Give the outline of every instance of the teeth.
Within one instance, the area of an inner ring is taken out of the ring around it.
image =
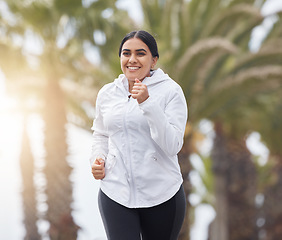
[[[139,69],[139,67],[127,67],[131,70],[135,70]]]

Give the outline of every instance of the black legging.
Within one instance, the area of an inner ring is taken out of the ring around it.
[[[104,225],[108,239],[109,240],[177,240],[185,215],[186,204],[184,191],[182,185],[178,192],[169,200],[157,206],[146,208],[128,208],[121,205],[112,200],[108,197],[100,190],[98,200],[100,212]]]

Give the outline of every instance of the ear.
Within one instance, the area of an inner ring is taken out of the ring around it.
[[[152,63],[151,68],[153,69],[155,66],[158,60],[158,57],[154,57],[152,60]]]

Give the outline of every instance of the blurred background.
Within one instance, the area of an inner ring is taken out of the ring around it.
[[[1,193],[0,212],[0,240],[72,239],[85,240],[106,240],[97,205],[97,194],[100,184],[92,178],[89,162],[92,133],[90,129],[94,116],[97,91],[105,84],[112,81],[121,73],[118,55],[119,44],[125,34],[136,29],[143,29],[152,33],[158,42],[160,57],[158,65],[183,87],[189,109],[189,121],[186,129],[185,142],[179,156],[187,199],[187,212],[179,240],[282,240],[282,27],[282,0],[75,0],[0,0],[0,189]]]

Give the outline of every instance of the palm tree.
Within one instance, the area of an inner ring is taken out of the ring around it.
[[[172,77],[182,85],[189,105],[189,123],[195,131],[200,120],[206,118],[215,122],[217,137],[226,139],[227,143],[222,146],[222,140],[216,140],[221,144],[216,144],[213,156],[224,157],[215,160],[214,165],[216,171],[215,188],[221,187],[219,192],[223,196],[222,200],[226,207],[225,212],[219,215],[227,220],[225,229],[222,230],[223,237],[214,239],[253,239],[256,233],[255,218],[255,207],[253,203],[256,187],[255,180],[256,176],[255,168],[248,150],[245,145],[244,138],[247,129],[242,129],[240,116],[230,110],[247,99],[252,99],[265,89],[266,85],[265,80],[268,76],[269,92],[273,86],[278,84],[277,77],[281,76],[281,65],[279,61],[280,52],[267,50],[254,54],[249,52],[248,45],[251,35],[251,30],[262,22],[264,18],[260,13],[259,7],[254,7],[254,1],[223,1],[219,0],[183,1],[150,1],[142,0],[146,28],[157,34],[162,58],[162,64]],[[191,154],[192,138],[193,129],[187,136],[180,159],[181,167],[184,171],[185,189],[187,194],[191,191],[188,176],[190,170],[188,158]],[[189,228],[186,222],[180,239],[189,239]],[[246,191],[243,181],[237,181],[243,178],[250,179],[249,185],[250,190]],[[238,208],[249,210],[247,215],[239,215]],[[225,162],[219,171],[217,162]],[[238,219],[245,224],[242,229],[246,229],[240,234],[242,225]],[[228,173],[234,174],[228,179]],[[241,197],[244,201],[235,201]],[[229,209],[232,216],[228,218]],[[219,176],[223,170],[225,175]],[[246,171],[241,171],[243,165]],[[232,188],[226,183],[231,183]],[[276,39],[270,33],[271,38]],[[236,132],[240,129],[240,134]]]
[[[23,72],[27,73],[29,69],[25,57],[21,53],[21,49],[13,43],[13,36],[12,32],[17,28],[13,26],[9,26],[9,21],[5,19],[1,18],[0,23],[1,29],[7,31],[7,35],[0,37],[0,49],[1,53],[0,64],[0,68],[4,73],[9,82],[7,82],[7,88],[9,92],[17,93],[17,97],[20,103],[23,103],[18,108],[23,116],[23,129],[20,161],[22,180],[22,197],[24,217],[23,222],[26,230],[24,239],[31,239],[36,240],[41,238],[37,228],[37,222],[38,218],[36,198],[36,192],[34,186],[34,158],[31,151],[30,141],[27,132],[27,119],[28,111],[25,106],[26,94],[26,87],[29,83],[19,86],[23,91],[16,91],[17,87],[13,84],[16,80],[22,76]]]
[[[52,3],[44,1],[23,2],[15,1],[9,1],[7,4],[10,10],[14,15],[16,26],[7,24],[6,26],[12,34],[23,36],[28,30],[41,42],[42,53],[32,57],[39,63],[35,68],[36,77],[40,76],[37,80],[41,82],[40,94],[42,105],[41,113],[45,123],[45,147],[46,153],[45,160],[46,164],[44,170],[47,181],[46,190],[48,209],[46,213],[46,218],[50,224],[49,235],[51,239],[76,239],[78,227],[74,221],[71,213],[72,193],[72,185],[70,181],[70,175],[72,170],[67,161],[66,125],[67,119],[66,98],[59,82],[63,79],[72,80],[77,82],[90,81],[95,82],[96,76],[91,74],[99,72],[91,67],[84,54],[83,43],[90,42],[93,46],[97,46],[102,43],[97,43],[93,37],[94,33],[102,28],[106,37],[106,41],[112,44],[116,43],[121,31],[123,36],[125,26],[121,25],[124,21],[119,21],[123,12],[119,15],[105,19],[103,12],[111,7],[115,13],[117,13],[115,1],[95,1],[89,6],[84,6],[80,1],[52,1]],[[79,111],[76,106],[69,105],[73,108],[67,108],[76,114],[80,114],[80,119],[85,120],[87,115],[81,106]],[[17,83],[25,81],[25,79],[17,77]],[[82,121],[84,126],[90,122],[88,118],[88,122]],[[107,53],[107,49],[101,46],[104,52]],[[106,55],[109,59],[111,55]],[[87,68],[84,67],[86,62]]]
[[[41,238],[38,232],[37,225],[36,225],[38,218],[37,213],[36,192],[34,186],[34,159],[32,154],[31,149],[30,143],[27,131],[26,119],[24,119],[24,122],[22,146],[20,158],[20,162],[22,177],[23,190],[22,195],[23,199],[24,217],[24,224],[26,232],[24,239],[27,240],[37,240]]]
[[[260,106],[259,111],[256,111],[253,115],[256,120],[254,127],[254,130],[258,131],[261,135],[262,140],[266,145],[270,152],[266,166],[258,166],[262,169],[260,172],[262,176],[260,183],[260,192],[264,197],[264,201],[261,208],[260,220],[266,222],[261,226],[261,230],[265,232],[264,240],[272,240],[281,238],[282,234],[280,229],[282,225],[281,218],[282,214],[282,210],[280,202],[282,185],[281,186],[282,177],[281,179],[282,167],[282,156],[281,145],[282,133],[281,96],[281,86],[270,96],[264,96],[257,100],[257,106]],[[260,114],[262,109],[264,114]]]

